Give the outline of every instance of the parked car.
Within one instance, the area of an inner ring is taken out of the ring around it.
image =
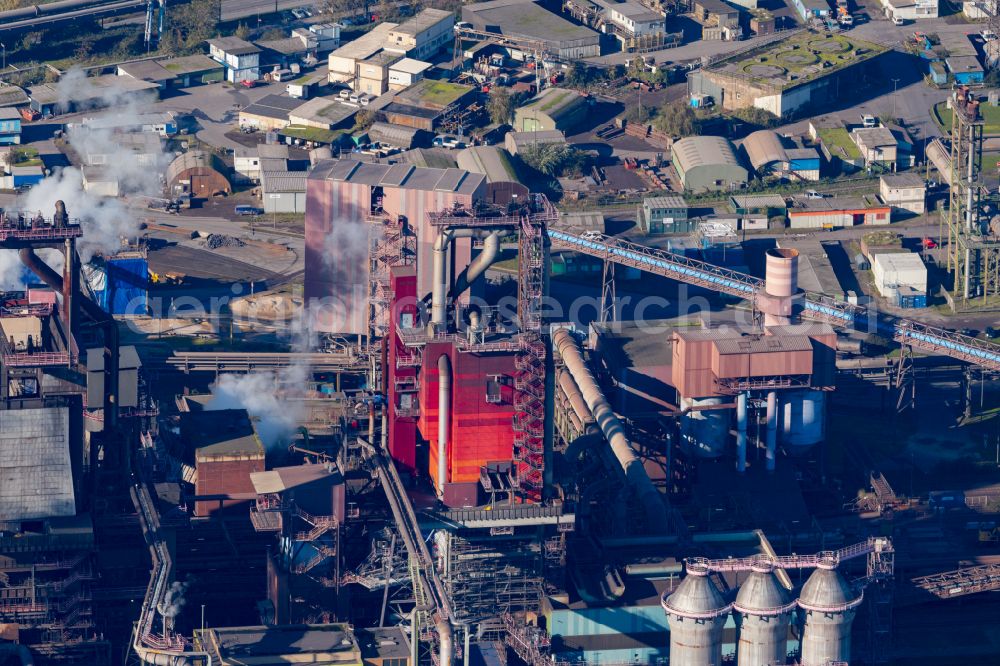
[[[807,190],[805,193],[805,197],[808,199],[824,199],[825,195],[815,190]]]
[[[355,104],[359,103],[360,96],[359,94],[355,92],[351,92],[348,98],[351,103],[355,103]]]
[[[906,20],[901,17],[893,15],[892,19],[892,23],[896,26],[902,26],[906,24]]]
[[[447,148],[454,149],[459,149],[465,147],[465,143],[454,137],[447,137],[442,145]]]
[[[370,95],[364,94],[359,97],[358,100],[361,106],[368,106],[374,98]]]
[[[998,38],[997,34],[991,30],[985,29],[980,33],[984,41],[987,42],[995,40]]]
[[[338,95],[340,99],[344,100],[348,100],[353,92],[350,89],[346,88],[339,91]]]
[[[987,338],[995,338],[1000,337],[1000,328],[990,326],[986,327],[984,333]]]
[[[236,205],[234,211],[237,216],[257,216],[261,215],[265,212],[258,207],[247,205]]]
[[[958,332],[963,335],[971,337],[976,337],[979,332],[977,329],[969,328],[961,328]]]

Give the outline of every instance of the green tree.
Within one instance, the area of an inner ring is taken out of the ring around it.
[[[95,36],[87,35],[80,40],[74,53],[76,60],[83,61],[88,60],[93,54],[96,41]]]
[[[615,80],[620,79],[626,76],[628,69],[624,66],[626,65],[618,64],[610,68],[607,74],[607,78],[611,80]]]
[[[240,23],[237,27],[234,32],[234,36],[244,40],[248,39],[250,35],[250,30],[248,26],[244,23]]]
[[[523,150],[519,151],[518,156],[526,165],[547,176],[558,177],[570,175],[578,175],[583,172],[589,163],[589,155],[567,144],[546,143],[542,144],[531,144]]]
[[[492,123],[509,123],[512,119],[515,107],[508,88],[496,86],[490,90],[487,102],[487,109]]]
[[[672,136],[683,137],[699,134],[699,122],[692,109],[682,103],[671,103],[663,106],[654,121],[654,127]]]
[[[627,121],[631,123],[645,124],[654,118],[654,111],[650,106],[638,104],[637,105],[629,107],[624,116]]]
[[[355,116],[354,131],[366,131],[373,125],[376,119],[376,115],[375,111],[368,109],[360,109]]]
[[[591,83],[595,77],[592,69],[579,59],[572,63],[566,79],[570,85],[578,87],[585,87]]]
[[[216,34],[216,28],[220,13],[220,5],[219,0],[193,0],[190,3],[178,6],[172,10],[171,27],[177,31],[178,42],[184,49],[191,49],[200,46],[202,42]]]

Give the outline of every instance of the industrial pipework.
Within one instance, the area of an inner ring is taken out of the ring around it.
[[[471,229],[447,227],[440,231],[433,247],[433,267],[431,303],[431,329],[441,329],[447,324],[448,292],[447,261],[449,248],[453,240],[460,238],[484,238],[484,250],[475,258],[458,278],[450,294],[454,298],[461,294],[499,258],[500,240],[502,232],[482,229]]]
[[[648,531],[657,534],[662,534],[668,531],[667,513],[660,493],[653,485],[641,461],[636,455],[631,442],[625,434],[624,427],[614,412],[587,366],[577,342],[567,329],[558,329],[553,333],[552,340],[571,375],[579,388],[592,415],[608,442],[624,473],[626,482],[634,491],[645,511]]]
[[[439,403],[438,408],[438,468],[437,472],[438,482],[438,494],[439,498],[443,497],[445,485],[447,484],[448,454],[449,450],[450,416],[452,373],[450,359],[447,354],[442,354],[438,360]]]

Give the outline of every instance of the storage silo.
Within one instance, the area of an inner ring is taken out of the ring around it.
[[[790,454],[794,455],[822,441],[825,433],[825,409],[826,395],[823,391],[813,390],[800,390],[785,394],[782,399],[782,408],[781,439]]]
[[[724,398],[714,397],[710,398],[681,398],[682,415],[680,425],[681,441],[687,452],[702,458],[717,458],[723,455],[728,437],[731,414],[730,409],[704,409],[704,407],[711,407],[724,404]]]
[[[722,661],[722,633],[732,604],[727,603],[722,593],[709,577],[709,569],[695,561],[688,561],[686,565],[686,575],[673,593],[662,597],[661,604],[667,614],[670,631],[670,652],[669,663],[673,666],[720,666]]]
[[[797,603],[787,590],[780,585],[771,562],[762,560],[754,563],[750,574],[740,587],[733,608],[738,614],[739,636],[737,650],[739,666],[783,666],[787,660],[787,641],[791,615]]]
[[[858,606],[864,597],[860,591],[855,591],[836,569],[836,561],[825,561],[808,578],[802,589],[797,603],[804,613],[804,625],[801,641],[801,666],[824,666],[836,662],[849,662],[851,653],[851,626]]]

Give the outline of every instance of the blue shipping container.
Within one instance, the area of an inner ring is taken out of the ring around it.
[[[115,258],[109,259],[106,265],[107,283],[103,306],[109,313],[116,315],[148,315],[148,307],[147,302],[149,281],[148,276],[148,264],[147,259],[139,257]]]

